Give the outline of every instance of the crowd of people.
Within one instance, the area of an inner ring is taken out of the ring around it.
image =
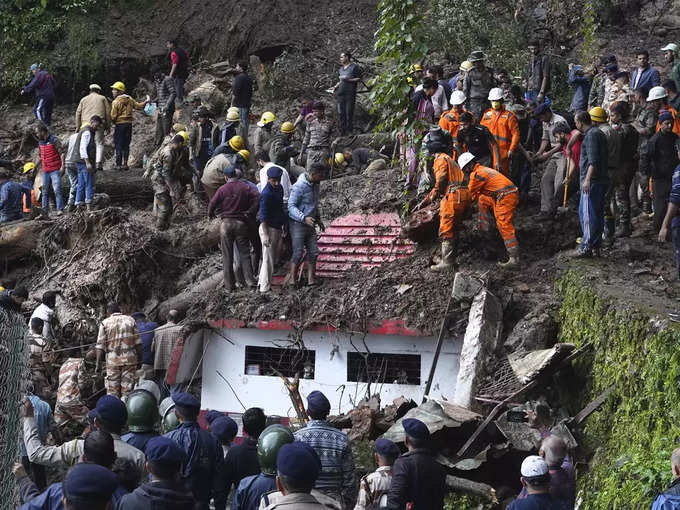
[[[466,209],[478,198],[478,228],[487,232],[494,218],[509,253],[508,266],[517,265],[519,253],[512,220],[517,207],[528,202],[533,174],[540,185],[540,211],[535,221],[552,221],[578,196],[578,212],[582,230],[574,257],[600,256],[601,248],[611,248],[617,239],[632,235],[632,218],[641,215],[651,218],[660,243],[672,237],[680,272],[680,222],[677,218],[680,190],[680,146],[677,141],[680,130],[677,108],[680,104],[678,48],[673,42],[662,48],[666,66],[660,71],[651,65],[648,50],[636,49],[636,67],[630,72],[619,68],[616,56],[605,56],[590,67],[570,63],[568,82],[574,93],[568,111],[556,111],[551,100],[551,62],[536,40],[529,45],[530,61],[523,84],[514,84],[506,70],[487,68],[483,51],[473,51],[450,81],[444,78],[441,66],[411,66],[410,106],[405,123],[420,121],[415,134],[403,135],[401,156],[408,169],[406,186],[426,194],[419,207],[438,202],[440,211],[441,260],[432,270],[449,269],[453,264],[455,235]]]
[[[240,426],[224,412],[210,411],[199,426],[200,401],[184,388],[165,384],[175,344],[182,334],[181,316],[173,309],[162,327],[139,312],[127,316],[116,303],[109,304],[95,343],[82,357],[68,357],[55,374],[53,370],[55,292],[46,292],[29,319],[27,341],[33,391],[23,406],[23,464],[15,469],[25,508],[139,508],[225,508],[232,492],[232,509],[279,508],[440,509],[446,493],[446,470],[435,460],[434,443],[426,424],[414,419],[403,419],[404,447],[382,438],[375,442],[376,471],[358,481],[347,435],[329,425],[330,401],[317,390],[306,397],[309,421],[296,431],[279,423],[268,426],[264,409],[250,408],[242,416],[242,442],[234,444]],[[406,79],[411,86],[406,121],[420,120],[417,132],[400,135],[400,156],[406,168],[406,188],[417,188],[422,198],[417,207],[439,206],[441,256],[433,271],[449,270],[455,263],[455,243],[464,214],[477,202],[479,230],[490,233],[494,222],[506,246],[510,268],[519,266],[519,247],[514,226],[514,213],[528,199],[534,172],[540,177],[540,211],[535,221],[552,221],[577,197],[582,234],[574,257],[591,257],[632,233],[632,217],[651,216],[659,241],[666,241],[671,230],[680,274],[680,118],[680,67],[675,43],[662,48],[667,66],[660,71],[651,66],[647,50],[637,50],[633,73],[620,69],[615,56],[602,57],[594,66],[570,65],[568,81],[574,92],[568,111],[557,111],[551,99],[551,60],[536,40],[529,45],[530,61],[524,82],[516,85],[507,70],[487,68],[484,52],[473,51],[454,76],[446,80],[442,67],[414,65]],[[105,134],[113,127],[116,172],[128,170],[134,111],[146,110],[156,116],[155,152],[144,165],[144,176],[152,182],[157,228],[166,229],[188,191],[205,198],[208,218],[221,218],[220,241],[227,292],[239,286],[270,292],[275,268],[287,265],[287,283],[316,285],[317,236],[324,228],[319,207],[319,183],[336,168],[349,166],[368,172],[387,167],[387,157],[368,148],[335,150],[333,135],[352,133],[357,86],[363,75],[348,51],[341,55],[336,87],[339,129],[322,101],[303,100],[299,117],[278,123],[275,112],[265,111],[253,131],[248,127],[254,86],[245,61],[236,65],[231,104],[222,122],[194,96],[191,117],[185,125],[177,119],[190,63],[186,52],[168,40],[170,73],[154,67],[155,94],[141,102],[127,94],[123,81],[111,85],[112,103],[95,83],[76,109],[75,132],[62,142],[49,130],[55,85],[48,72],[31,65],[34,78],[22,93],[35,92],[39,161],[24,163],[25,182],[17,183],[0,170],[0,223],[21,219],[34,202],[32,179],[39,167],[42,180],[42,217],[48,217],[53,195],[57,213],[93,205],[96,172],[103,169]],[[574,508],[576,495],[574,471],[563,440],[548,435],[537,456],[528,456],[521,465],[522,491],[509,509]],[[29,292],[19,287],[0,293],[0,308],[18,313]],[[71,467],[63,481],[47,487],[44,466]],[[84,437],[58,444],[65,426],[86,429]],[[65,170],[70,182],[69,198],[62,197],[61,180]],[[96,383],[104,373],[103,395],[97,399]],[[675,455],[673,473],[680,477]],[[299,277],[306,260],[306,278]]]

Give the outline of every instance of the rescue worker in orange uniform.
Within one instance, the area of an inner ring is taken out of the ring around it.
[[[455,161],[449,154],[452,148],[437,140],[433,140],[427,143],[428,152],[434,156],[433,170],[437,181],[434,186],[421,205],[425,205],[441,198],[440,207],[440,220],[439,235],[442,241],[441,254],[441,259],[439,263],[429,268],[433,271],[445,271],[454,266],[454,244],[456,231],[466,210],[471,202],[470,194],[464,182],[465,178],[464,174]]]
[[[514,212],[519,202],[518,189],[509,179],[501,173],[477,163],[473,154],[468,152],[461,155],[458,160],[459,167],[466,173],[470,172],[468,188],[471,196],[471,200],[478,200],[479,218],[480,227],[482,231],[489,231],[492,218],[492,213],[495,218],[497,227],[504,241],[509,258],[507,262],[499,264],[504,267],[516,267],[519,263],[519,248],[513,223]]]
[[[454,140],[457,136],[460,123],[460,115],[466,111],[464,105],[466,101],[466,95],[461,91],[456,90],[451,95],[450,99],[451,109],[443,113],[439,121],[439,126],[450,133]]]
[[[506,109],[504,103],[504,93],[502,88],[491,88],[488,98],[491,102],[491,108],[486,110],[482,117],[480,124],[484,126],[491,132],[498,144],[500,149],[500,165],[494,152],[493,168],[499,168],[503,175],[509,176],[510,168],[510,159],[513,153],[519,150],[520,140],[520,133],[518,120],[515,114]]]
[[[680,115],[678,115],[678,111],[669,104],[666,90],[662,86],[657,86],[650,89],[647,100],[648,103],[652,103],[658,114],[665,110],[670,111],[673,118],[673,127],[672,131],[676,134],[680,136]],[[660,127],[660,122],[657,122],[656,131],[659,131]]]

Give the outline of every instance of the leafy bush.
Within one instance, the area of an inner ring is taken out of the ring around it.
[[[596,510],[649,508],[655,495],[667,485],[671,478],[669,458],[680,437],[680,411],[677,404],[680,398],[680,332],[677,327],[656,328],[643,312],[617,308],[616,303],[600,298],[590,285],[573,272],[561,279],[559,289],[564,297],[561,312],[561,341],[574,343],[579,346],[592,341],[590,354],[579,359],[575,367],[583,385],[580,402],[575,403],[574,409],[584,406],[612,384],[616,389],[599,411],[588,418],[582,439],[583,447],[594,454],[590,471],[579,478],[579,488],[584,501],[581,507]]]

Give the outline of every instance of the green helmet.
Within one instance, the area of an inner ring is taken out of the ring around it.
[[[128,418],[128,429],[132,432],[149,432],[154,430],[158,420],[158,413],[157,402],[155,396],[146,390],[134,390],[128,397],[126,403]]]
[[[259,437],[257,447],[257,453],[258,461],[263,474],[274,475],[277,473],[277,457],[279,449],[286,444],[294,442],[294,435],[288,428],[280,424],[276,424],[266,427]]]
[[[176,416],[174,411],[175,407],[174,400],[173,402],[172,397],[166,397],[161,403],[159,408],[159,412],[161,419],[161,425],[162,433],[166,433],[175,429],[179,426],[179,421]]]

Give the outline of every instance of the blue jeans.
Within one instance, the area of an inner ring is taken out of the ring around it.
[[[242,137],[246,146],[247,146],[248,142],[249,117],[249,107],[238,107],[240,120],[240,134]]]
[[[77,163],[78,173],[78,179],[75,205],[79,205],[82,204],[84,194],[85,203],[90,204],[94,195],[95,179],[95,173],[88,171],[85,163]]]
[[[679,279],[680,277],[680,218],[674,217],[672,223],[671,232],[672,236],[672,240],[674,248],[676,263]]]
[[[538,93],[539,92],[533,91],[528,90],[524,92],[524,96],[526,101],[536,101]],[[549,106],[550,106],[551,102],[548,96],[546,95],[544,99],[545,104]]]
[[[57,211],[61,211],[63,208],[63,198],[61,192],[61,178],[60,171],[54,171],[50,172],[42,172],[42,191],[41,195],[43,212],[47,213],[49,206],[49,190],[51,188],[55,196],[56,206]]]
[[[292,244],[292,254],[291,261],[299,265],[303,259],[303,250],[306,250],[306,257],[309,263],[315,263],[318,257],[319,253],[317,242],[317,236],[315,228],[311,227],[304,223],[290,219],[289,224],[289,228]]]
[[[607,182],[591,183],[589,194],[581,192],[579,207],[579,218],[582,230],[581,251],[590,253],[601,245],[604,228],[604,201],[608,186]]]

